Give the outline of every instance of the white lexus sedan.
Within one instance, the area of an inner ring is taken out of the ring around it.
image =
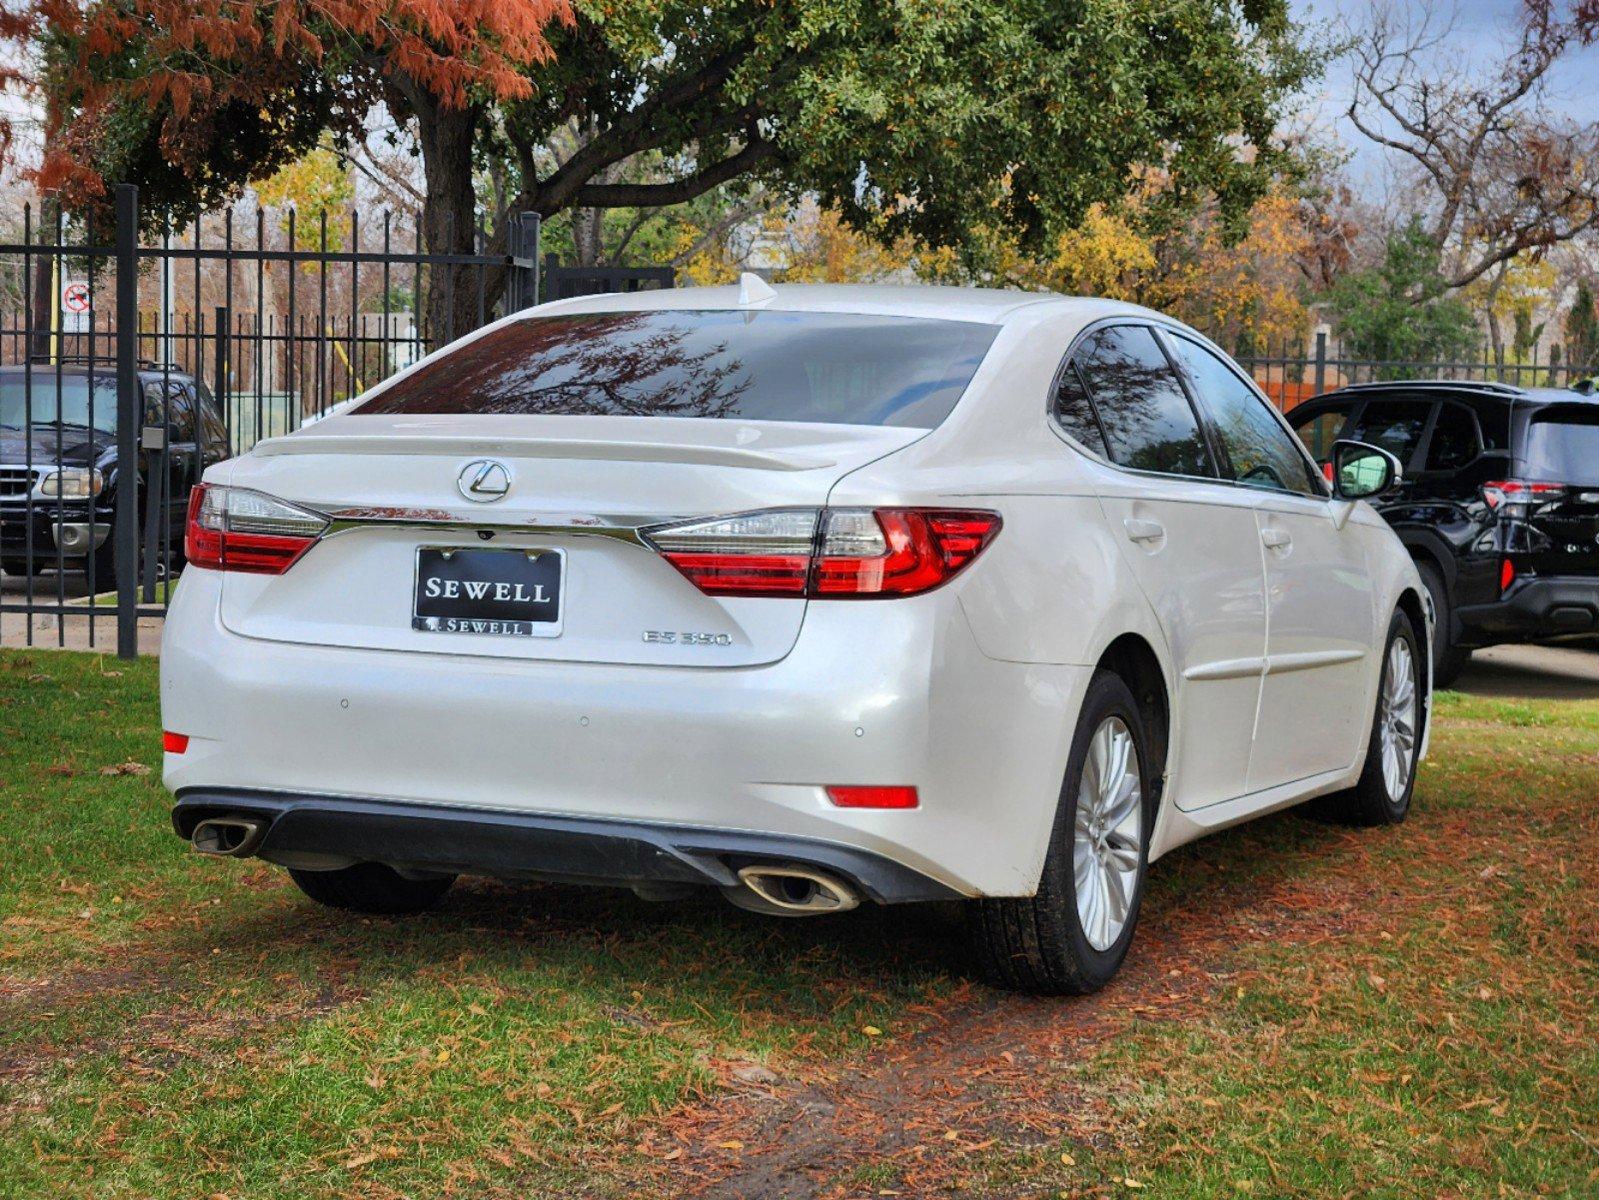
[[[404,913],[435,903],[461,874],[622,885],[657,900],[712,886],[741,906],[777,916],[837,913],[863,903],[966,900],[976,963],[990,980],[1034,992],[1090,992],[1115,974],[1133,936],[1150,861],[1203,834],[1307,800],[1355,824],[1395,823],[1406,816],[1430,711],[1427,596],[1403,546],[1362,498],[1392,487],[1399,465],[1381,449],[1340,442],[1328,482],[1248,376],[1193,330],[1150,310],[1101,300],[965,289],[766,285],[749,276],[739,286],[586,297],[521,311],[433,354],[323,420],[208,470],[190,505],[186,569],[171,605],[161,662],[166,784],[176,795],[174,827],[200,851],[279,863],[313,900],[362,913]]]

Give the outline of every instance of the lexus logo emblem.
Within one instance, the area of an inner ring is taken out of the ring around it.
[[[508,468],[499,461],[484,459],[470,462],[463,467],[457,477],[457,488],[466,499],[482,503],[494,502],[508,494],[511,486],[511,475]]]

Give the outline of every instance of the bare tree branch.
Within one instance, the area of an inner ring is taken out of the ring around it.
[[[585,185],[572,193],[570,202],[576,206],[606,208],[637,206],[655,207],[685,202],[737,177],[777,152],[775,143],[755,138],[738,152],[687,177],[670,182],[633,184],[626,183]]]
[[[1599,227],[1599,138],[1592,129],[1551,115],[1542,101],[1550,68],[1574,45],[1592,35],[1593,21],[1581,6],[1570,15],[1558,0],[1529,0],[1516,41],[1497,69],[1472,77],[1447,39],[1451,27],[1426,8],[1419,23],[1405,24],[1390,7],[1374,7],[1366,29],[1354,41],[1354,95],[1347,114],[1361,135],[1408,160],[1431,186],[1425,214],[1430,235],[1443,251],[1450,285],[1464,287],[1520,254],[1543,251]]]

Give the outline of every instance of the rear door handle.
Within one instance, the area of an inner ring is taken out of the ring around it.
[[[1289,534],[1285,531],[1273,528],[1263,528],[1260,533],[1261,541],[1269,549],[1286,549],[1291,548],[1292,540]]]
[[[1135,543],[1157,542],[1165,537],[1164,527],[1158,522],[1144,519],[1128,518],[1123,522],[1128,538]]]

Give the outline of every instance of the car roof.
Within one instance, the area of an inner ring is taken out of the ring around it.
[[[1558,403],[1599,403],[1599,396],[1590,396],[1573,390],[1548,387],[1526,387],[1493,381],[1447,380],[1433,379],[1380,381],[1347,385],[1304,401],[1308,405],[1341,398],[1368,398],[1375,395],[1403,392],[1442,393],[1488,401],[1501,401],[1512,405]]]
[[[1047,293],[937,285],[770,284],[771,298],[740,304],[741,286],[733,285],[653,289],[627,293],[603,293],[550,302],[525,311],[522,316],[574,313],[685,310],[734,310],[848,313],[955,320],[1001,325],[1019,316],[1074,315],[1086,321],[1113,314],[1165,319],[1152,310],[1114,300]]]

